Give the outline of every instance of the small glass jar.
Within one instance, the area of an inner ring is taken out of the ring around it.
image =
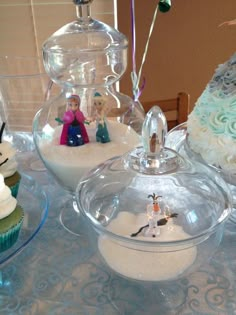
[[[89,234],[96,242],[97,249],[103,262],[114,271],[124,277],[131,279],[145,281],[164,281],[176,279],[196,270],[211,257],[221,241],[224,225],[231,212],[232,205],[228,187],[222,178],[210,167],[184,158],[172,149],[165,148],[166,120],[159,107],[155,107],[149,111],[144,122],[142,132],[143,146],[139,147],[127,154],[111,159],[91,170],[78,186],[76,194],[78,207],[94,232]]]

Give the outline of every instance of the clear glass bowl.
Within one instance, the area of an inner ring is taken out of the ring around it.
[[[201,155],[193,151],[190,146],[188,142],[187,125],[186,121],[185,123],[181,124],[177,126],[168,132],[166,140],[166,146],[175,150],[181,154],[191,159],[207,165],[219,173],[219,174],[229,185],[231,193],[233,200],[234,210],[232,213],[231,218],[230,216],[232,222],[236,223],[236,216],[235,212],[236,204],[236,174],[233,174],[226,171],[213,165],[209,164],[203,159]]]
[[[35,114],[41,107],[45,100],[48,96],[50,80],[43,67],[42,60],[38,57],[32,57],[0,56],[0,124],[5,121],[6,125],[6,131],[9,135],[14,132],[31,132],[32,128],[32,120]],[[52,94],[57,92],[55,84],[49,92]]]
[[[119,121],[117,117],[107,115],[106,119],[106,123],[109,134],[110,141],[106,143],[101,143],[97,141],[96,136],[97,129],[96,120],[84,125],[88,135],[89,142],[83,145],[75,146],[64,145],[60,144],[61,135],[63,134],[63,124],[56,122],[57,117],[61,118],[66,110],[66,100],[64,92],[54,99],[49,100],[35,116],[33,124],[33,133],[35,145],[41,159],[44,163],[46,167],[53,175],[60,185],[68,191],[74,193],[77,185],[83,175],[99,163],[114,156],[121,155],[135,147],[140,143],[140,135],[131,127]],[[86,110],[87,101],[81,103],[81,110],[87,118],[88,116]]]
[[[188,141],[187,124],[186,122],[177,126],[168,132],[166,142],[166,146],[184,154],[186,154],[188,158],[193,159],[201,163],[203,163],[211,167],[216,171],[223,177],[226,182],[232,185],[236,185],[236,174],[233,174],[226,171],[221,168],[215,166],[206,162],[199,153],[194,152],[191,148]]]
[[[143,139],[144,147],[137,148],[126,155],[108,160],[90,171],[77,187],[76,197],[79,209],[88,221],[94,232],[93,236],[96,240],[97,249],[104,262],[112,269],[121,275],[132,279],[146,281],[163,281],[176,279],[196,270],[213,255],[221,240],[225,221],[230,215],[232,207],[228,186],[219,174],[206,165],[184,158],[175,151],[162,147],[164,139],[163,129],[165,129],[163,117],[157,108],[148,113],[143,126]]]
[[[14,245],[4,252],[0,253],[0,265],[1,267],[9,262],[23,250],[27,247],[44,225],[48,214],[48,200],[46,194],[40,185],[32,178],[28,176],[21,174],[22,178],[21,180],[19,192],[17,198],[18,202],[24,210],[24,221],[21,229],[19,235],[18,239]]]
[[[208,165],[214,169],[223,177],[225,181],[231,185],[236,185],[236,174],[228,172],[227,171],[208,163],[202,158],[201,154],[199,154],[193,151],[190,146],[188,139],[188,133],[185,138],[185,140],[183,144],[184,145],[184,149],[189,157],[197,160],[202,163],[204,163]]]

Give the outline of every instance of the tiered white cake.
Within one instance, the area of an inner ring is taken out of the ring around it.
[[[206,162],[232,174],[236,174],[236,52],[228,61],[223,64],[218,66],[213,77],[196,103],[194,108],[187,121],[188,137],[189,143],[191,148],[194,152],[199,153]]]

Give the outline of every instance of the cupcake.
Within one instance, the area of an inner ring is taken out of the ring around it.
[[[0,174],[0,253],[8,249],[17,241],[22,224],[24,216],[24,212],[20,205],[17,204],[17,200],[13,197],[9,188],[4,182],[4,178],[2,174]]]
[[[2,138],[3,132],[5,127],[5,123],[3,123],[0,132],[0,172],[4,177],[5,183],[11,190],[12,194],[15,198],[17,197],[21,176],[17,170],[16,154],[16,150],[12,147],[11,143],[4,141],[3,143]]]

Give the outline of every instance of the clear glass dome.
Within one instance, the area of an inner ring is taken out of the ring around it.
[[[93,169],[81,182],[77,188],[77,202],[79,208],[95,232],[98,250],[103,260],[109,267],[123,276],[141,281],[163,281],[177,278],[195,270],[214,253],[222,237],[224,223],[231,213],[232,204],[228,188],[223,179],[211,168],[202,164],[185,159],[173,150],[165,148],[166,121],[164,115],[158,107],[154,107],[147,115],[143,127],[143,147],[138,148],[123,156],[111,159]]]
[[[43,45],[43,54],[45,70],[54,82],[62,86],[92,86],[109,85],[119,80],[124,73],[127,67],[127,54],[128,42],[126,37],[117,30],[100,21],[92,19],[90,12],[90,1],[75,1],[77,4],[76,8],[77,16],[76,20],[64,26],[57,31],[50,37],[46,41]]]

